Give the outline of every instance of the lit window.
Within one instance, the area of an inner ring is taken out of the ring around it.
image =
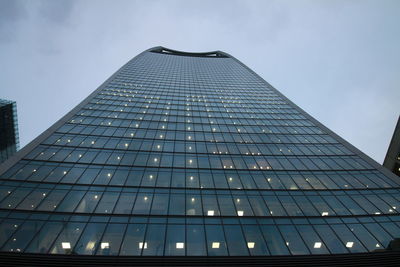
[[[214,216],[214,210],[208,210],[207,213],[208,216]]]
[[[139,249],[147,249],[147,242],[139,242]]]
[[[329,214],[329,212],[322,212],[322,216],[328,216]]]
[[[63,249],[71,249],[71,245],[70,242],[62,242],[61,245]]]
[[[255,242],[247,242],[247,245],[249,249],[251,249],[255,247]]]
[[[212,242],[212,248],[217,249],[220,247],[220,242]]]
[[[108,249],[109,247],[109,243],[107,242],[102,242],[101,245],[101,249]]]
[[[238,216],[243,216],[244,215],[244,211],[237,211]]]
[[[184,243],[182,242],[177,242],[176,244],[176,248],[179,249],[183,249],[184,247]]]
[[[321,248],[322,244],[321,242],[315,242],[314,247],[315,248]]]
[[[354,242],[347,242],[346,245],[347,248],[352,248],[354,244]]]

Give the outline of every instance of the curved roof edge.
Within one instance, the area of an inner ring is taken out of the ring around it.
[[[156,47],[154,47],[147,50],[148,52],[152,52],[157,53],[175,55],[182,56],[201,57],[211,57],[209,58],[216,57],[220,57],[218,58],[225,57],[231,57],[230,55],[221,51],[200,52],[187,52],[175,50],[160,46]]]

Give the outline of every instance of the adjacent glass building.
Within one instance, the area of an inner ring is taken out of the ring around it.
[[[2,99],[0,99],[0,163],[4,162],[4,161],[10,157],[19,149],[18,124],[17,117],[16,102]]]
[[[384,161],[383,166],[384,166],[390,170],[395,174],[399,176],[400,176],[400,118],[399,116],[393,135],[386,155]]]
[[[298,255],[338,255],[365,254],[385,250],[391,241],[400,236],[400,179],[375,162],[307,114],[238,60],[224,52],[188,53],[157,47],[141,53],[125,65],[74,109],[0,167],[0,247],[3,257],[23,253],[27,255],[38,254],[48,257],[53,254],[93,255],[124,256],[155,259],[160,256],[183,256],[200,258],[242,256],[248,259],[255,258],[294,257]],[[100,257],[102,262],[109,257]]]

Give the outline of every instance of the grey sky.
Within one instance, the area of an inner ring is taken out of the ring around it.
[[[360,0],[288,1],[165,1],[98,1],[24,1],[0,0],[0,97],[17,101],[21,146],[25,145],[45,130],[75,106],[127,61],[144,50],[159,45],[178,50],[189,51],[203,51],[220,50],[230,53],[255,71],[289,98],[322,123],[377,161],[382,163],[400,111],[400,1],[379,0],[375,1]]]

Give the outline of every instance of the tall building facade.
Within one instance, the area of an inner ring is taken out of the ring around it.
[[[17,118],[16,102],[2,99],[0,99],[0,164],[6,160],[10,157],[16,152],[19,147],[18,123]]]
[[[400,234],[400,208],[399,179],[311,117],[238,60],[223,52],[188,53],[157,47],[143,52],[127,63],[80,104],[3,165],[0,170],[0,249],[4,258],[18,254],[47,256],[69,254],[69,259],[85,255],[103,255],[102,263],[110,257],[126,258],[122,256],[156,260],[162,256],[182,256],[206,259],[236,259],[269,258],[287,259],[299,255],[369,255],[387,249]]]
[[[400,116],[399,118],[395,128],[387,153],[384,160],[383,166],[384,166],[390,170],[395,174],[400,177]]]

